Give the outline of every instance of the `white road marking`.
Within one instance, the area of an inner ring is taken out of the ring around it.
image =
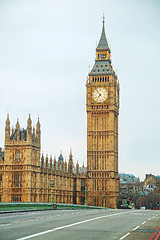
[[[1,226],[7,226],[12,224],[10,223],[8,224],[4,224],[0,225]]]
[[[123,239],[129,235],[130,235],[130,232],[127,233],[127,234],[120,238],[120,240],[122,240]]]
[[[55,228],[45,231],[30,235],[25,237],[19,238],[16,240],[24,240],[40,236],[41,235],[42,235],[53,232],[59,230],[63,230],[61,229],[67,228],[78,225],[84,223],[89,222],[100,219],[110,217],[124,214],[128,214],[128,212],[123,212],[125,213],[119,213],[107,215],[94,218],[81,221],[80,222],[76,222],[72,224],[66,225],[59,227]],[[129,232],[128,236],[130,234]],[[125,237],[121,238],[122,239]],[[127,236],[126,234],[125,236]]]
[[[141,226],[138,226],[134,228],[133,231],[134,231],[140,227]]]
[[[142,225],[146,223],[146,221],[142,223]]]

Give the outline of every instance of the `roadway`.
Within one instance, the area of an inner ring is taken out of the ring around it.
[[[157,235],[154,233],[160,231],[160,211],[144,210],[124,210],[102,209],[87,209],[85,210],[57,210],[45,211],[16,213],[0,214],[0,240],[9,240],[13,239],[24,240],[28,239],[41,240],[54,240],[67,240],[71,239],[76,240],[99,240],[113,240],[117,239],[122,240],[122,239],[129,240],[148,240],[154,235],[155,240]]]

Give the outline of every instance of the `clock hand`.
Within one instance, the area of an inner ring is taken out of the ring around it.
[[[99,92],[96,88],[96,90],[99,95]]]
[[[100,92],[98,98],[102,97],[101,96]]]

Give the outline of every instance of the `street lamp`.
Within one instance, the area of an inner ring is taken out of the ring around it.
[[[53,207],[54,207],[54,203],[53,192],[54,185],[54,181],[55,180],[51,179],[51,185],[50,183],[51,191],[51,203],[53,203]]]
[[[85,188],[85,206],[87,206],[87,188]]]
[[[105,193],[103,196],[103,206],[105,209]]]

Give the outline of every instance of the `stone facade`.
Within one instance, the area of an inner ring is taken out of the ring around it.
[[[79,170],[79,166],[78,161],[75,169],[73,165],[72,153],[70,152],[68,164],[63,161],[62,154],[57,161],[52,159],[52,156],[44,158],[44,156],[40,157],[41,151],[41,132],[39,118],[35,129],[32,125],[30,114],[27,123],[27,129],[20,129],[20,125],[17,119],[16,128],[10,132],[10,125],[9,114],[7,117],[5,131],[5,142],[4,155],[1,150],[0,161],[0,198],[1,202],[51,202],[51,179],[54,183],[53,193],[55,202],[59,203],[84,204],[84,188],[86,177],[84,165],[81,169],[81,174]]]
[[[91,71],[90,71],[88,79],[86,83],[86,92],[87,102],[86,106],[87,114],[87,165],[88,187],[88,201],[89,205],[103,206],[105,200],[105,206],[115,208],[118,200],[119,194],[118,160],[118,126],[119,104],[119,82],[117,81],[117,77],[114,71],[111,63],[110,52],[105,33],[104,24],[104,19],[103,21],[102,34],[98,45],[96,49],[96,58],[95,63]]]

